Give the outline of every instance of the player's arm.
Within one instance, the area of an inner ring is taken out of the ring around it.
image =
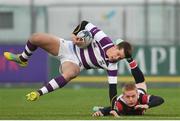
[[[117,97],[117,75],[118,71],[117,68],[117,64],[113,63],[109,63],[108,70],[107,71],[108,79],[109,87],[109,91],[110,105],[112,108],[113,109],[115,101],[116,101]]]
[[[141,70],[138,66],[137,62],[131,57],[130,57],[128,58],[127,59],[127,60],[131,69],[131,72],[134,78],[136,85],[136,86],[138,89],[142,89],[142,92],[143,90],[146,94],[147,88],[145,81],[144,75]]]
[[[105,107],[98,110],[99,111],[94,112],[92,116],[106,116],[110,115],[111,107]]]
[[[108,57],[110,61],[114,61],[110,59],[115,56],[113,55],[116,55],[115,51],[117,51],[111,39],[100,29],[98,27],[87,21],[82,21],[75,29],[73,32],[73,34],[72,39],[73,37],[75,41],[76,40],[78,39],[76,35],[82,30],[84,30],[84,29],[89,31],[89,33],[90,31],[92,35],[95,40],[98,41],[98,42]],[[76,42],[79,43],[79,42],[80,41]]]
[[[73,31],[72,36],[72,40],[75,45],[80,46],[84,44],[84,42],[82,38],[77,36],[77,35],[80,31],[85,29],[85,26],[90,22],[86,21],[82,21]]]
[[[114,104],[117,98],[117,84],[109,84],[109,95],[111,106],[112,109],[114,106]]]
[[[112,47],[114,47],[114,45],[112,41],[101,29],[89,22],[85,27],[86,30],[90,31],[93,36],[94,39],[100,43],[100,45],[105,52],[108,52],[106,51]]]
[[[163,98],[159,96],[149,95],[143,95],[143,101],[147,103],[146,104],[138,105],[135,106],[136,110],[138,108],[147,109],[151,108],[156,107],[164,103],[164,99]]]
[[[115,117],[120,117],[120,115],[116,112],[118,111],[112,110],[110,111],[110,115],[111,115]]]
[[[131,69],[131,72],[135,80],[136,84],[141,83],[145,81],[144,75],[138,66],[137,62],[131,57],[132,58],[128,58],[127,60]]]
[[[90,31],[93,37],[100,45],[104,51],[107,56],[108,56],[110,62],[111,61],[113,62],[115,55],[116,57],[116,52],[117,50],[114,45],[111,39],[99,28],[91,23],[88,23],[85,27],[86,30]]]
[[[149,101],[147,105],[149,106],[149,108],[155,107],[160,105],[164,103],[164,99],[162,97],[158,96],[151,95],[149,99]]]

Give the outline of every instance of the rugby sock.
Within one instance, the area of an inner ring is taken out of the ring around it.
[[[139,68],[136,62],[136,61],[131,58],[132,59],[127,60],[129,63],[131,70],[131,72],[135,80],[136,84],[144,82],[145,78],[144,80],[144,76],[142,72]]]
[[[44,95],[45,94],[53,91],[59,88],[61,88],[65,86],[65,85],[69,82],[65,80],[63,76],[59,76],[59,77],[54,78],[48,82],[45,86],[38,90],[38,92],[40,95]]]
[[[28,60],[32,54],[37,48],[37,46],[32,44],[29,40],[28,40],[24,50],[20,56],[19,55],[20,60],[24,62],[28,61]]]

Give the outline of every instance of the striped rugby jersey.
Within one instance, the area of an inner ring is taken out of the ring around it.
[[[74,45],[74,50],[76,54],[76,55],[81,63],[81,64],[85,69],[89,69],[93,68],[96,69],[101,68],[107,70],[108,78],[109,83],[114,84],[112,83],[116,84],[117,82],[117,63],[115,62],[109,62],[107,57],[106,55],[106,51],[110,48],[114,46],[114,45],[111,39],[101,30],[95,26],[91,23],[88,23],[85,27],[86,30],[90,31],[94,38],[94,39],[90,45],[86,48],[84,49],[77,47],[79,46]]]

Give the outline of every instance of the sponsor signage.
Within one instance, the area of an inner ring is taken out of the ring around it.
[[[6,60],[3,55],[3,52],[8,51],[15,53],[20,53],[23,51],[24,47],[24,45],[0,45],[0,83],[4,83],[2,82],[9,83],[34,83],[43,82],[47,81],[48,77],[48,55],[43,50],[39,49],[36,50],[33,54],[29,60],[29,63],[27,67],[20,67],[17,63],[9,61]]]

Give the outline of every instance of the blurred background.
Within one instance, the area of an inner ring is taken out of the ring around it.
[[[59,61],[55,58],[49,55],[41,49],[34,53],[27,68],[21,68],[15,63],[6,61],[3,55],[3,51],[9,51],[19,53],[22,51],[26,42],[31,35],[36,32],[45,32],[53,34],[66,39],[70,39],[70,36],[74,28],[78,25],[81,20],[88,20],[99,27],[114,40],[120,38],[131,42],[134,46],[134,52],[133,56],[137,61],[144,74],[146,75],[146,80],[150,86],[171,87],[180,87],[180,55],[179,57],[180,49],[180,0],[12,0],[0,0],[0,86],[4,87],[33,85],[42,84],[46,82],[50,79],[59,74]],[[71,86],[78,88],[81,86],[90,86],[97,87],[107,84],[106,73],[102,70],[89,70],[81,72],[81,76],[73,80]],[[133,81],[127,64],[124,60],[119,63],[119,72],[118,82],[121,83],[129,81]]]

